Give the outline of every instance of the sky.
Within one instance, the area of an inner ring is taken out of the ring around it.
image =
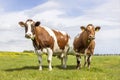
[[[87,26],[88,24],[92,24],[95,26],[100,26],[101,28],[101,30],[100,31],[96,33],[96,37],[95,41],[96,41],[95,53],[103,54],[108,53],[116,53],[116,54],[120,53],[120,0],[0,0],[0,47],[0,51],[19,51],[30,50],[34,50],[31,40],[26,39],[24,36],[24,28],[20,27],[21,26],[17,23],[20,21],[24,21],[24,22],[28,19],[32,19],[35,21],[40,21],[42,26],[43,25],[46,26],[50,28],[64,31],[68,33],[71,37],[71,47],[74,38],[77,34],[81,32],[80,27],[81,26]]]

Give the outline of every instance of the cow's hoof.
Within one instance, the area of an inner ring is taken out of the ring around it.
[[[90,66],[89,65],[88,70],[90,70]]]
[[[65,69],[68,67],[64,65],[63,66],[62,64],[62,68]]]
[[[42,67],[40,65],[39,70],[42,71]]]
[[[48,70],[51,71],[52,71],[52,67],[51,69]]]
[[[39,71],[42,71],[42,69],[39,69]]]
[[[81,68],[77,66],[76,69],[79,70]]]
[[[76,66],[76,70],[77,68],[78,70],[82,68],[82,66]]]

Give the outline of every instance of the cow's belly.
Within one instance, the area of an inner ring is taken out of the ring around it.
[[[66,52],[67,52],[69,47],[66,46],[64,50],[63,50],[59,48],[57,48],[53,50],[53,56],[61,56],[62,54],[66,54]],[[39,50],[39,54],[41,55],[42,54],[48,54],[48,48],[44,48],[41,50]]]
[[[85,49],[83,48],[74,48],[75,52],[82,53],[82,55],[85,51]]]
[[[55,49],[53,52],[53,56],[60,56],[62,54],[63,50],[59,49]]]
[[[53,52],[53,56],[61,56],[62,54],[62,52]]]

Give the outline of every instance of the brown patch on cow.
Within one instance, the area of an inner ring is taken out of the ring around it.
[[[34,44],[38,46],[35,46],[40,49],[46,48],[49,47],[52,49],[53,49],[54,43],[54,38],[53,40],[52,36],[50,36],[48,32],[42,27],[39,26],[34,28],[35,36],[35,40]]]
[[[87,40],[88,40],[86,31],[83,31],[80,35],[75,38],[73,43],[74,49],[76,52],[84,53],[84,52],[88,45]]]
[[[65,49],[65,45],[67,45],[69,38],[70,38],[68,34],[62,34],[61,32],[54,30],[52,31],[55,33],[57,40],[58,45],[60,48],[60,49],[64,50]]]

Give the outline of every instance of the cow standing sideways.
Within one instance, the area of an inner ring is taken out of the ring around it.
[[[47,27],[41,26],[39,21],[35,22],[33,20],[29,19],[25,22],[25,23],[21,21],[20,23],[19,21],[19,25],[23,27],[25,27],[25,37],[32,40],[35,51],[36,55],[37,54],[40,66],[39,65],[39,70],[42,70],[42,55],[43,53],[47,53],[48,57],[49,70],[52,70],[51,62],[52,60],[52,56],[55,55],[56,55],[61,58],[61,64],[63,68],[66,68],[67,54],[67,53],[69,49],[69,44],[70,38],[68,34],[62,31],[54,30],[51,29]]]
[[[76,53],[77,65],[77,69],[81,68],[81,55],[79,54],[84,54],[84,58],[85,60],[84,65],[85,67],[87,63],[88,67],[89,68],[90,68],[91,58],[92,54],[93,56],[95,45],[95,40],[94,42],[95,36],[95,31],[99,31],[100,29],[100,27],[95,27],[91,24],[88,24],[87,27],[81,26],[81,30],[82,30],[81,34],[78,34],[75,38],[73,43],[74,51],[76,52],[75,55]]]

